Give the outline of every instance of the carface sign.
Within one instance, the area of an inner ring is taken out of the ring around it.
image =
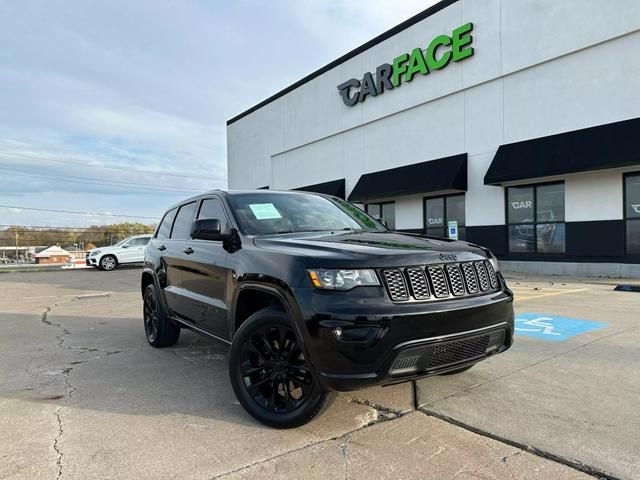
[[[391,64],[386,63],[377,67],[375,75],[369,72],[364,74],[362,80],[353,78],[337,86],[339,92],[345,105],[352,106],[359,102],[364,102],[368,96],[376,96],[399,86],[404,82],[410,82],[416,74],[426,75],[433,71],[444,68],[452,61],[457,62],[474,55],[474,50],[471,46],[473,38],[471,34],[473,27],[473,23],[467,23],[453,30],[452,35],[439,35],[432,40],[426,49],[419,47],[413,49],[411,53],[404,53],[396,57]]]

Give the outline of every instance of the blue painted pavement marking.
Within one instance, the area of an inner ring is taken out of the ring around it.
[[[524,313],[516,315],[515,322],[515,334],[520,335],[524,335],[542,340],[551,341],[564,341],[577,335],[585,333],[594,330],[607,327],[606,323],[562,317],[550,315],[534,313]]]

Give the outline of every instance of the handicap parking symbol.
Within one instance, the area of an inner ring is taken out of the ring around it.
[[[525,313],[516,315],[515,322],[515,335],[523,335],[546,341],[563,341],[578,335],[594,330],[607,327],[606,323],[541,314],[533,313]]]

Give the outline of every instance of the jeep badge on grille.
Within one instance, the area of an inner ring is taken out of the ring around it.
[[[456,255],[454,254],[440,253],[439,257],[441,261],[456,261],[457,259]]]

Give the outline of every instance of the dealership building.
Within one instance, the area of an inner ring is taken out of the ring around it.
[[[294,189],[316,191],[343,197],[382,218],[395,230],[439,236],[453,236],[490,247],[503,264],[514,270],[587,275],[640,276],[640,3],[636,0],[609,2],[591,0],[444,0],[339,58],[227,122],[228,177],[229,189]]]

